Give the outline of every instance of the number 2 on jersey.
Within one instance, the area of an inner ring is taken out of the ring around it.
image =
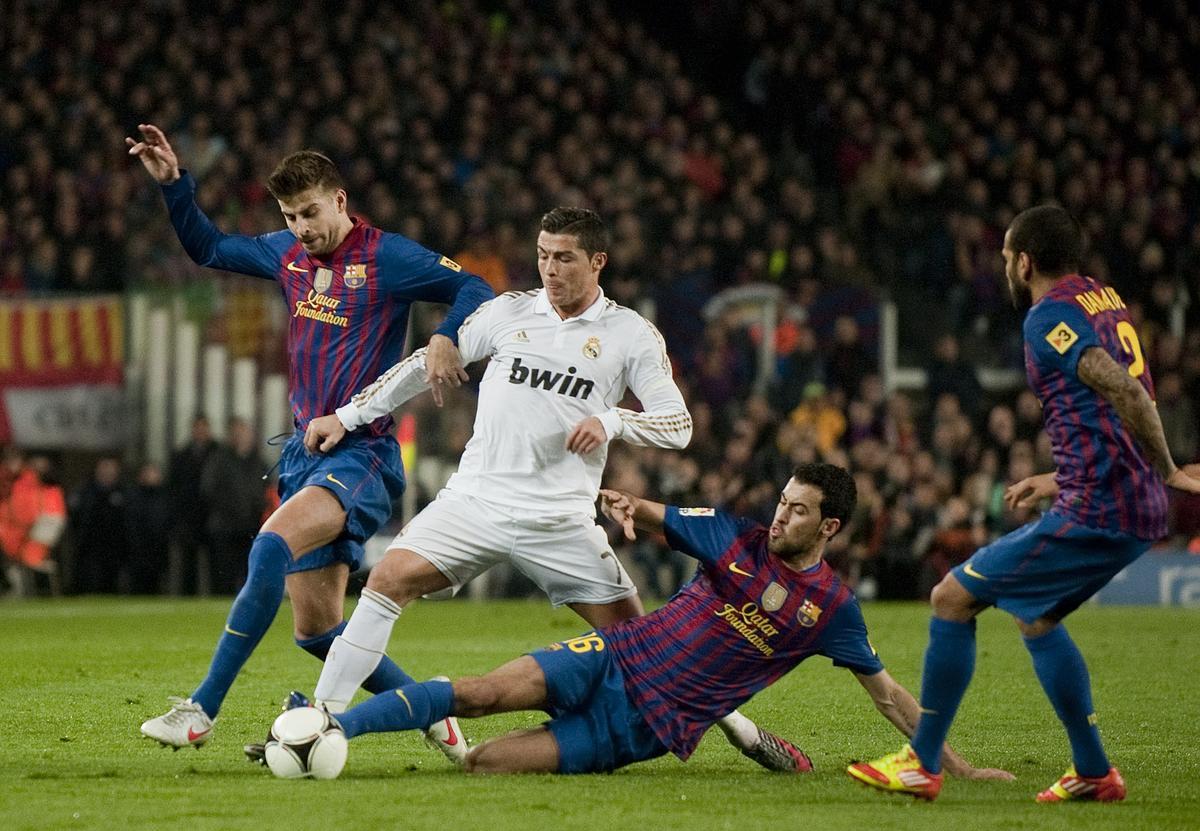
[[[1117,334],[1125,351],[1133,357],[1133,361],[1128,368],[1129,374],[1135,378],[1140,377],[1145,372],[1146,366],[1139,339],[1133,325],[1127,321],[1119,321],[1116,328]]]

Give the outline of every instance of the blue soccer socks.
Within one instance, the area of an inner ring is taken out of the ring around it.
[[[232,606],[224,631],[219,640],[207,676],[191,697],[211,719],[216,716],[225,697],[241,669],[271,624],[282,602],[286,572],[293,556],[281,536],[270,532],[262,532],[255,537],[249,555],[247,579]]]
[[[410,684],[398,689],[381,693],[366,701],[336,716],[348,739],[365,733],[401,731],[413,729],[426,730],[431,725],[452,715],[454,698],[453,688],[451,682],[434,680],[421,683]]]
[[[416,683],[414,679],[406,673],[388,656],[384,655],[376,668],[361,686],[371,693],[380,693]],[[296,644],[322,661],[324,661],[335,638],[342,634],[347,624],[344,620],[328,632],[310,639],[296,639]]]
[[[1109,773],[1110,764],[1102,745],[1093,708],[1089,674],[1084,659],[1062,624],[1036,638],[1025,638],[1025,644],[1031,656],[1036,674],[1045,692],[1067,732],[1077,773],[1083,777],[1103,777]]]
[[[921,717],[911,743],[926,771],[937,774],[941,771],[941,751],[955,715],[972,677],[975,663],[975,620],[964,623],[932,617],[930,623],[930,640],[925,654],[920,703]]]

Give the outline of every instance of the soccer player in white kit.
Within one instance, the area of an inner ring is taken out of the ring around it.
[[[606,298],[598,281],[607,260],[608,232],[600,216],[588,209],[561,206],[543,216],[536,247],[543,289],[505,294],[480,306],[458,329],[463,364],[491,358],[481,384],[474,431],[455,472],[439,495],[398,534],[381,562],[373,568],[356,610],[330,650],[317,685],[316,698],[332,712],[341,712],[384,654],[394,624],[406,604],[421,596],[457,590],[497,563],[508,562],[536,583],[556,606],[567,605],[596,628],[643,614],[638,592],[595,520],[595,507],[610,441],[619,438],[636,445],[681,449],[691,440],[692,420],[673,377],[665,343],[656,328],[641,315]],[[335,413],[311,421],[304,441],[311,452],[328,452],[346,435],[429,388],[422,349],[389,370]],[[800,771],[810,766],[802,752],[733,711],[719,723],[732,743],[760,764],[775,770]],[[618,407],[628,388],[642,402],[642,412]]]

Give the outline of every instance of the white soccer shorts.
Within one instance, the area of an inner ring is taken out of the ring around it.
[[[473,579],[498,563],[508,562],[536,584],[556,607],[572,603],[605,604],[636,595],[636,588],[609,544],[605,532],[592,517],[582,514],[553,517],[514,517],[510,512],[469,495],[444,490],[395,537],[388,549],[409,549],[430,562],[450,581],[453,595]]]

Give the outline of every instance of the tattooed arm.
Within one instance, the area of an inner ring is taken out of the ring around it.
[[[1158,413],[1154,403],[1141,383],[1133,377],[1102,348],[1093,347],[1086,350],[1080,358],[1077,369],[1078,377],[1108,401],[1117,412],[1126,428],[1132,432],[1151,464],[1170,486],[1200,494],[1200,482],[1176,467],[1171,457]]]

